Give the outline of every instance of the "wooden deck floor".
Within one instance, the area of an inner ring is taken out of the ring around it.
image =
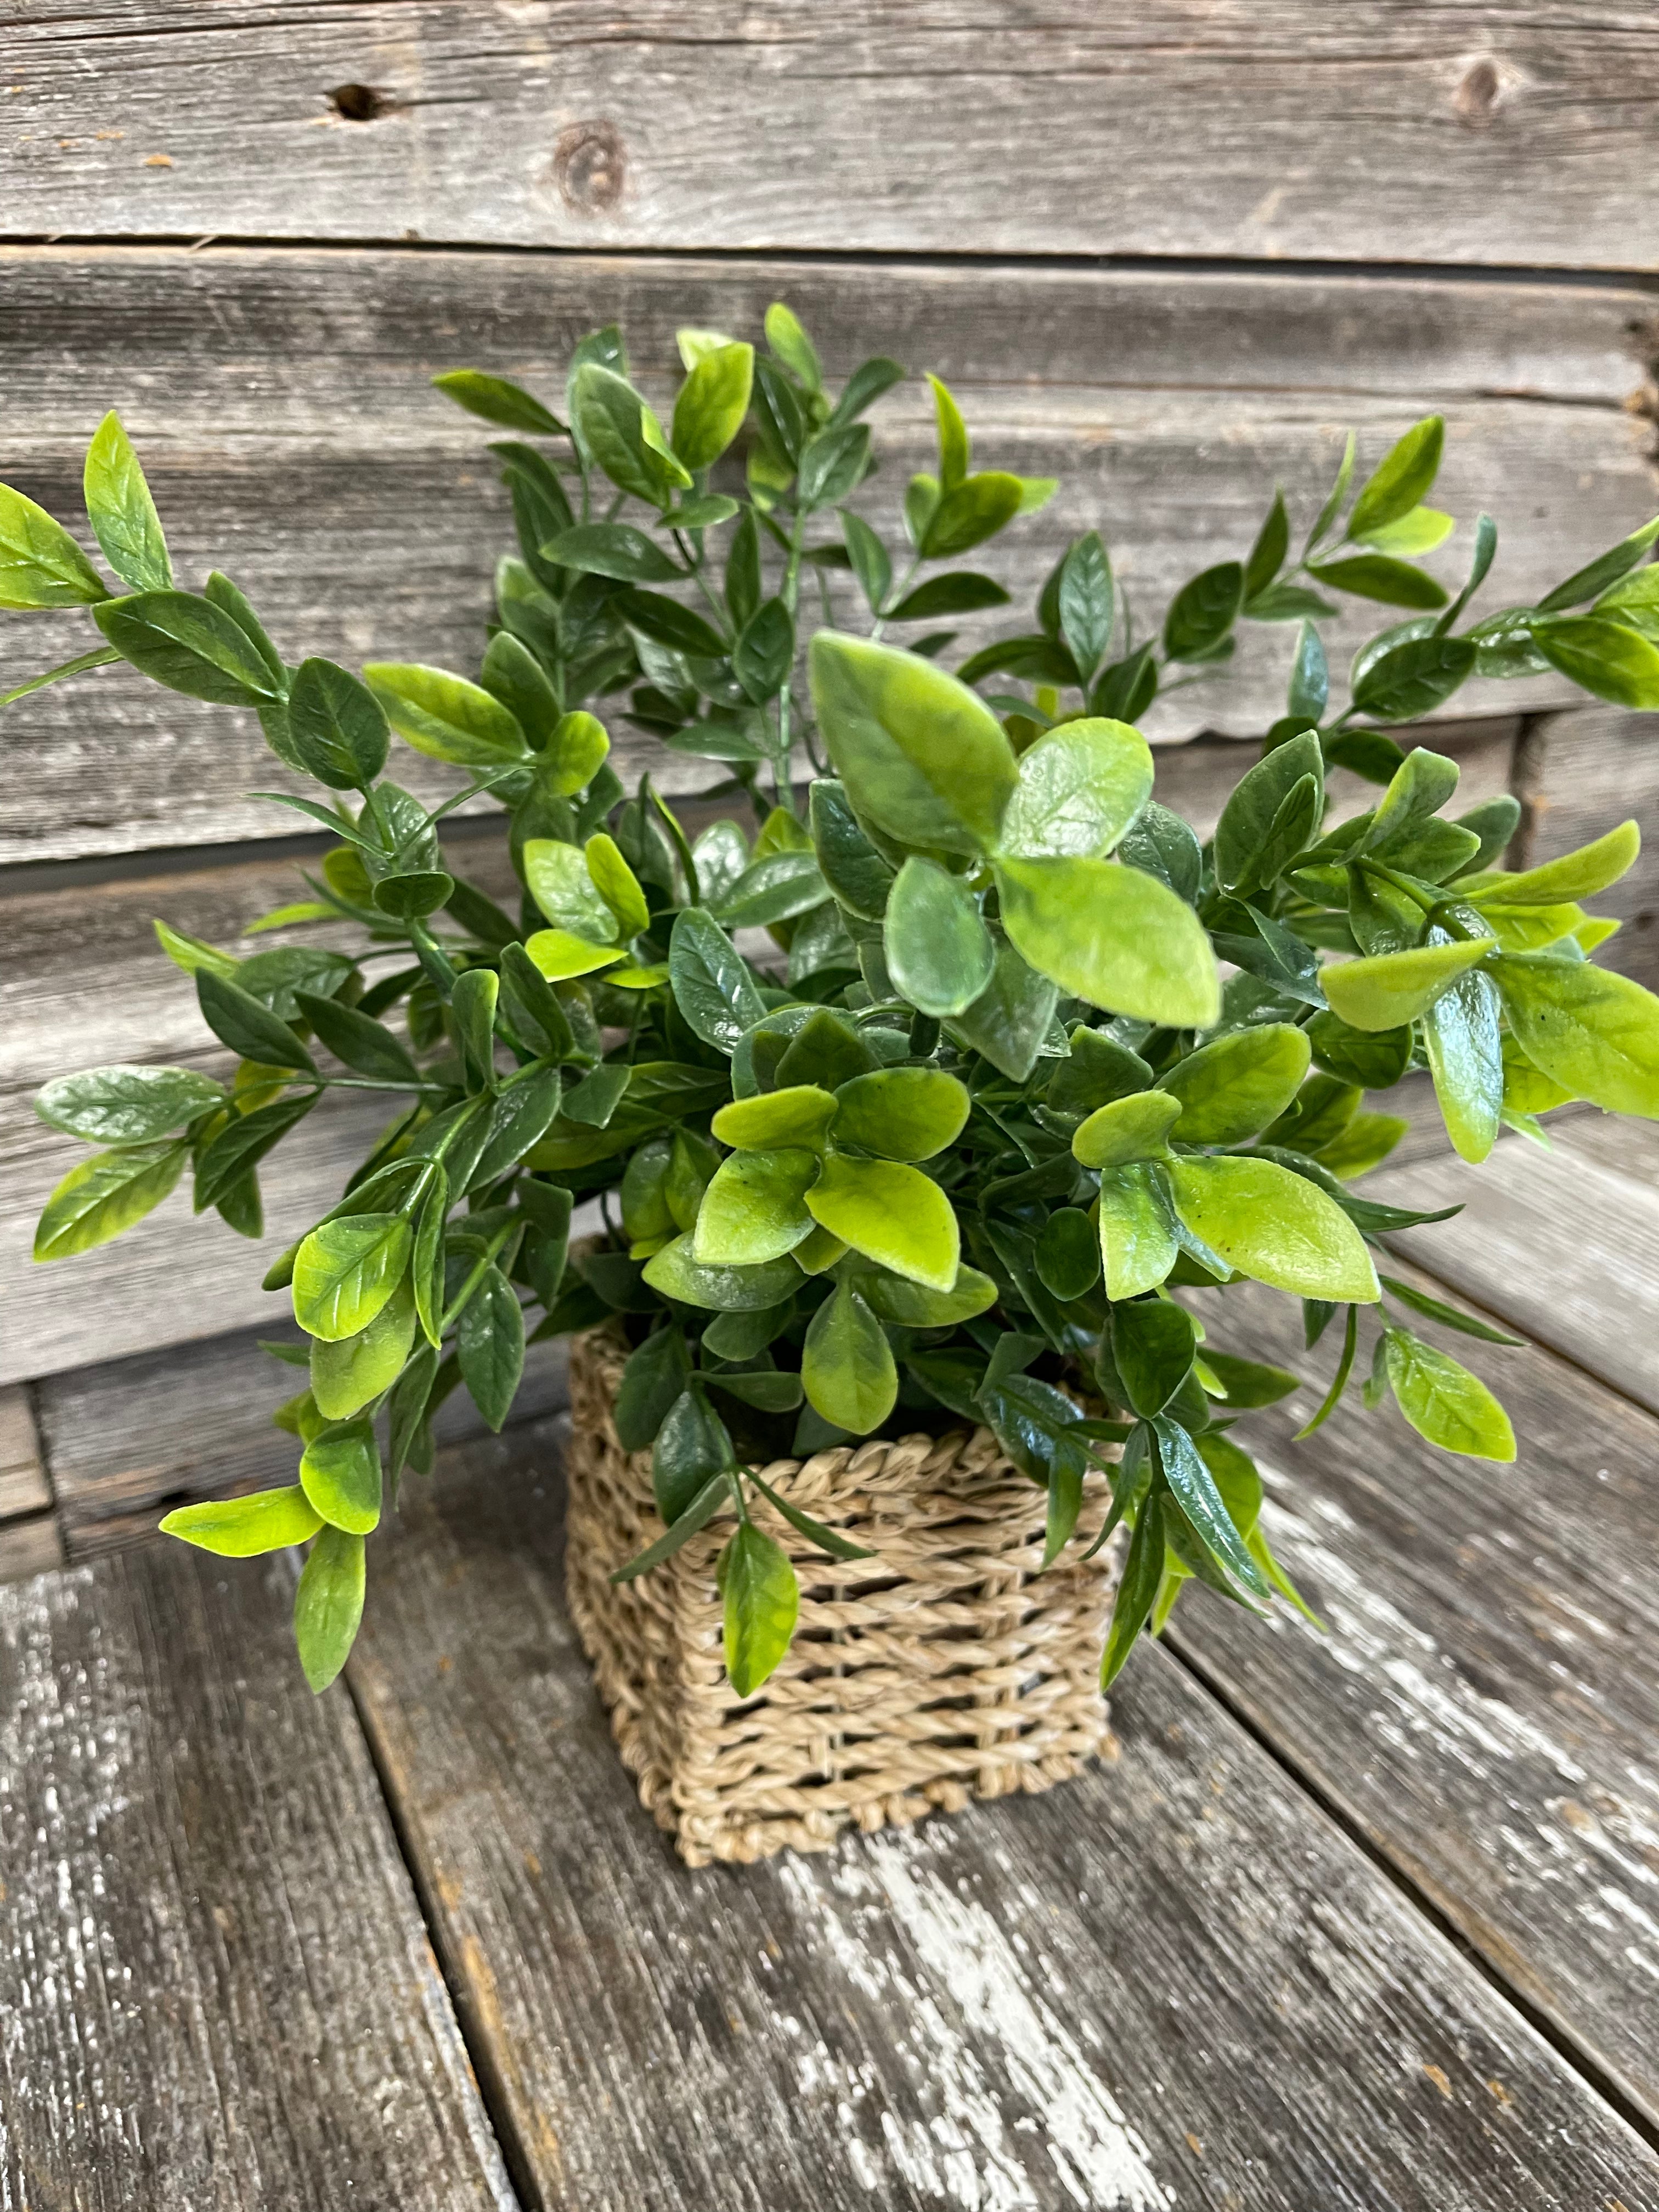
[[[1583,1117],[1562,1122],[1553,1155],[1507,1141],[1481,1176],[1424,1156],[1378,1182],[1471,1200],[1480,1238],[1453,1264],[1428,1231],[1401,1258],[1535,1338],[1532,1353],[1475,1347],[1526,1440],[1515,1468],[1445,1459],[1393,1421],[1338,1418],[1306,1445],[1290,1441],[1320,1382],[1281,1407],[1261,1436],[1273,1541],[1328,1625],[1259,1626],[1196,1594],[1161,1647],[1144,1647],[1114,1698],[1121,1756],[1070,1787],[755,1869],[687,1873],[639,1808],[611,1745],[562,1598],[557,1371],[538,1383],[538,1417],[501,1439],[459,1437],[377,1553],[374,1600],[348,1684],[313,1701],[288,1650],[289,1567],[239,1568],[130,1537],[158,1474],[129,1425],[133,1494],[70,1542],[94,1556],[0,1591],[0,2204],[20,2207],[664,2212],[1055,2212],[1077,2206],[1343,2212],[1655,2212],[1659,2206],[1659,1698],[1652,1656],[1659,1628],[1659,1367],[1651,1322],[1659,1190],[1653,1134]],[[207,1432],[187,1485],[256,1449],[239,1339],[173,1355],[173,1426]],[[115,1369],[61,1379],[40,1410],[66,1512],[133,1384]],[[1278,1300],[1229,1293],[1230,1344],[1297,1363]]]

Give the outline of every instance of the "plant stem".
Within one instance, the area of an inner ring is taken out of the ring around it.
[[[793,784],[790,774],[792,685],[787,678],[778,702],[778,745],[774,764],[775,801],[786,811],[793,814]],[[798,512],[791,534],[781,595],[793,627],[799,600],[799,568],[806,517],[805,512]]]
[[[921,562],[922,556],[919,551],[913,557],[890,598],[890,605],[896,605],[902,600]],[[873,622],[870,635],[872,641],[878,641],[883,635],[888,617],[878,614]]]

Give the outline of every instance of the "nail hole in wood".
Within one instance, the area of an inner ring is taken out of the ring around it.
[[[349,83],[334,88],[328,94],[330,104],[343,120],[356,123],[372,122],[386,113],[392,102],[372,87],[358,83]]]

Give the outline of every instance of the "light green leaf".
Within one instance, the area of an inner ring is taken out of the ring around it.
[[[1639,855],[1641,841],[1638,825],[1632,817],[1585,846],[1517,874],[1496,871],[1462,892],[1478,908],[1492,905],[1548,907],[1592,897],[1622,878]]]
[[[161,523],[141,466],[117,414],[112,410],[105,416],[88,448],[83,471],[84,501],[94,533],[110,565],[133,592],[172,590],[173,576]]]
[[[1504,1070],[1498,988],[1490,975],[1476,969],[1460,975],[1423,1015],[1425,1042],[1437,1097],[1447,1130],[1460,1157],[1476,1164],[1487,1158],[1498,1136],[1504,1099]]]
[[[1451,514],[1420,504],[1393,522],[1376,526],[1365,533],[1364,542],[1372,550],[1403,559],[1414,559],[1438,548],[1457,526]]]
[[[119,1146],[150,1143],[225,1102],[221,1085],[191,1070],[140,1065],[118,1065],[55,1079],[37,1093],[33,1103],[39,1117],[50,1126],[89,1143]]]
[[[661,1296],[680,1304],[723,1312],[750,1312],[776,1305],[792,1296],[802,1285],[801,1271],[790,1258],[783,1258],[757,1266],[707,1267],[692,1258],[692,1235],[685,1232],[666,1244],[644,1264],[643,1280]]]
[[[565,981],[595,972],[626,958],[621,946],[593,944],[591,940],[564,930],[551,928],[533,933],[525,943],[525,951],[539,973],[550,981]]]
[[[1510,1463],[1516,1459],[1516,1437],[1506,1413],[1483,1382],[1450,1358],[1401,1329],[1389,1328],[1385,1337],[1387,1376],[1398,1403],[1410,1425],[1430,1442],[1455,1453]]]
[[[325,1221],[302,1240],[295,1259],[292,1290],[295,1317],[309,1335],[331,1342],[352,1337],[366,1328],[389,1300],[409,1267],[413,1237],[409,1221],[400,1215],[373,1212]]]
[[[1178,1158],[1170,1169],[1176,1210],[1191,1231],[1239,1273],[1302,1297],[1349,1303],[1370,1303],[1381,1296],[1376,1273],[1362,1237],[1340,1206],[1315,1183],[1269,1160],[1245,1157]]]
[[[1637,709],[1659,708],[1659,646],[1626,625],[1595,614],[1534,621],[1531,627],[1532,641],[1547,659],[1572,681],[1600,698]]]
[[[1300,1029],[1282,1023],[1235,1032],[1202,1047],[1170,1066],[1159,1079],[1163,1086],[1182,1107],[1178,1134],[1182,1144],[1226,1146],[1237,1144],[1263,1130],[1288,1107],[1306,1076],[1310,1060],[1310,1042]]]
[[[1106,1103],[1087,1116],[1073,1135],[1072,1150],[1079,1163],[1091,1169],[1108,1170],[1133,1162],[1164,1158],[1168,1152],[1167,1136],[1181,1114],[1181,1102],[1159,1088],[1130,1094]]]
[[[882,1327],[863,1297],[848,1283],[842,1283],[817,1310],[808,1328],[802,1352],[801,1377],[809,1403],[823,1419],[854,1435],[866,1435],[878,1428],[892,1411],[897,1395],[898,1376],[893,1354]]]
[[[771,352],[811,392],[822,390],[822,369],[818,354],[796,314],[781,301],[769,303],[763,319],[764,333]]]
[[[1000,843],[1001,855],[1018,859],[1097,857],[1109,851],[1138,817],[1152,793],[1153,765],[1151,750],[1139,732],[1126,722],[1084,719],[1062,725],[1031,746],[1019,761],[1017,784],[1003,819]]]
[[[965,1012],[990,983],[996,951],[967,881],[915,854],[905,861],[887,899],[884,947],[889,974],[897,991],[923,1013],[950,1018]]]
[[[1141,1160],[1109,1168],[1102,1173],[1099,1198],[1099,1231],[1107,1297],[1115,1302],[1140,1296],[1161,1285],[1176,1262],[1179,1249],[1165,1177],[1156,1164]]]
[[[720,1556],[717,1571],[724,1607],[724,1649],[727,1675],[738,1698],[750,1697],[768,1680],[789,1647],[799,1612],[799,1586],[788,1558],[775,1541],[746,1521],[738,1526]]]
[[[671,441],[676,456],[687,469],[696,471],[711,466],[728,448],[740,428],[750,404],[755,352],[748,343],[732,343],[704,351],[692,365],[675,402]]]
[[[967,1121],[971,1103],[966,1088],[954,1075],[929,1067],[882,1068],[854,1078],[839,1087],[833,1138],[838,1146],[852,1146],[892,1161],[915,1162],[931,1158],[953,1144]]]
[[[650,914],[645,894],[635,875],[610,836],[600,831],[588,839],[584,852],[588,878],[613,920],[615,931],[624,940],[630,940],[650,927]],[[527,869],[531,845],[540,841],[529,841],[525,848]],[[562,916],[550,914],[550,919],[560,923]]]
[[[1659,999],[1627,977],[1580,962],[1564,962],[1544,956],[1496,958],[1492,968],[1514,1036],[1528,1060],[1565,1090],[1609,1111],[1659,1119]]]
[[[402,1370],[413,1340],[416,1317],[413,1287],[406,1277],[374,1319],[356,1335],[337,1340],[313,1339],[310,1365],[312,1394],[319,1411],[328,1422],[348,1420],[390,1388]]]
[[[924,658],[825,630],[813,636],[809,656],[812,695],[823,740],[856,807],[876,828],[908,845],[965,854],[991,849],[1016,781],[1015,757],[1000,723],[978,695]]]
[[[959,1263],[959,1233],[955,1213],[946,1193],[916,1167],[884,1161],[850,1159],[831,1152],[818,1182],[805,1195],[812,1217],[842,1242],[907,1279],[942,1291],[956,1283]]]
[[[108,590],[75,539],[46,511],[9,486],[0,485],[0,609],[27,611],[94,604],[109,599]]]
[[[324,1524],[299,1486],[287,1486],[220,1500],[210,1500],[173,1510],[161,1520],[159,1530],[219,1556],[242,1558],[261,1555],[307,1541]]]
[[[589,786],[607,757],[611,742],[603,725],[591,714],[580,710],[561,716],[543,751],[538,779],[557,796],[572,797]]]
[[[297,1650],[310,1688],[319,1694],[333,1682],[345,1663],[360,1625],[365,1593],[365,1549],[362,1537],[327,1526],[319,1532],[307,1559],[296,1591],[294,1618]]]
[[[159,1205],[174,1188],[190,1152],[187,1141],[179,1139],[135,1145],[98,1154],[71,1170],[55,1188],[43,1209],[33,1244],[36,1261],[56,1260],[89,1250],[123,1233]]]
[[[692,1256],[700,1266],[754,1266],[782,1257],[811,1235],[814,1224],[804,1195],[820,1173],[819,1156],[808,1149],[737,1151],[721,1164],[703,1194],[693,1235]]]
[[[1435,483],[1443,448],[1444,420],[1437,414],[1419,421],[1399,440],[1362,488],[1350,517],[1346,536],[1352,541],[1367,540],[1378,529],[1398,522],[1417,507]]]
[[[820,1148],[838,1109],[835,1095],[814,1085],[798,1085],[734,1101],[719,1109],[711,1123],[712,1133],[721,1143],[743,1152],[801,1146]]]
[[[482,687],[447,672],[422,664],[365,664],[362,677],[395,730],[420,753],[466,767],[498,768],[528,757],[523,730],[509,708]]]
[[[1329,1006],[1340,1020],[1355,1029],[1373,1032],[1397,1028],[1423,1014],[1462,975],[1494,953],[1492,940],[1477,940],[1425,945],[1342,962],[1321,969],[1321,980]]]
[[[860,1273],[856,1285],[861,1297],[881,1320],[900,1327],[920,1329],[948,1327],[987,1311],[998,1302],[999,1291],[994,1279],[965,1264],[960,1267],[955,1284],[947,1291],[936,1290],[887,1273]]]
[[[363,1535],[378,1525],[381,1510],[382,1487],[380,1459],[373,1426],[368,1420],[358,1420],[322,1430],[307,1443],[300,1464],[300,1478],[306,1497],[322,1520],[350,1534]]]
[[[1220,1016],[1220,982],[1207,935],[1192,908],[1153,877],[1103,859],[999,860],[996,869],[1003,923],[1011,941],[1029,963],[1073,994],[1114,1012],[1178,1028],[1212,1026]]]

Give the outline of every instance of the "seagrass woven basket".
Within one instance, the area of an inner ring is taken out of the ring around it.
[[[1116,1542],[1085,1565],[1079,1555],[1103,1522],[1109,1492],[1103,1475],[1088,1477],[1078,1539],[1054,1569],[1041,1573],[1046,1495],[1011,1466],[987,1428],[843,1447],[763,1469],[770,1485],[875,1554],[868,1561],[833,1561],[809,1546],[760,1498],[753,1516],[790,1553],[802,1591],[793,1648],[759,1692],[741,1700],[726,1680],[714,1562],[728,1529],[716,1522],[659,1568],[618,1589],[607,1577],[660,1534],[647,1454],[622,1450],[611,1417],[625,1352],[616,1335],[600,1329],[575,1339],[572,1350],[567,1570],[569,1602],[625,1764],[637,1778],[641,1799],[691,1866],[828,1848],[849,1825],[867,1831],[1019,1790],[1038,1792],[1075,1775],[1090,1757],[1116,1755],[1097,1669],[1117,1576]]]

